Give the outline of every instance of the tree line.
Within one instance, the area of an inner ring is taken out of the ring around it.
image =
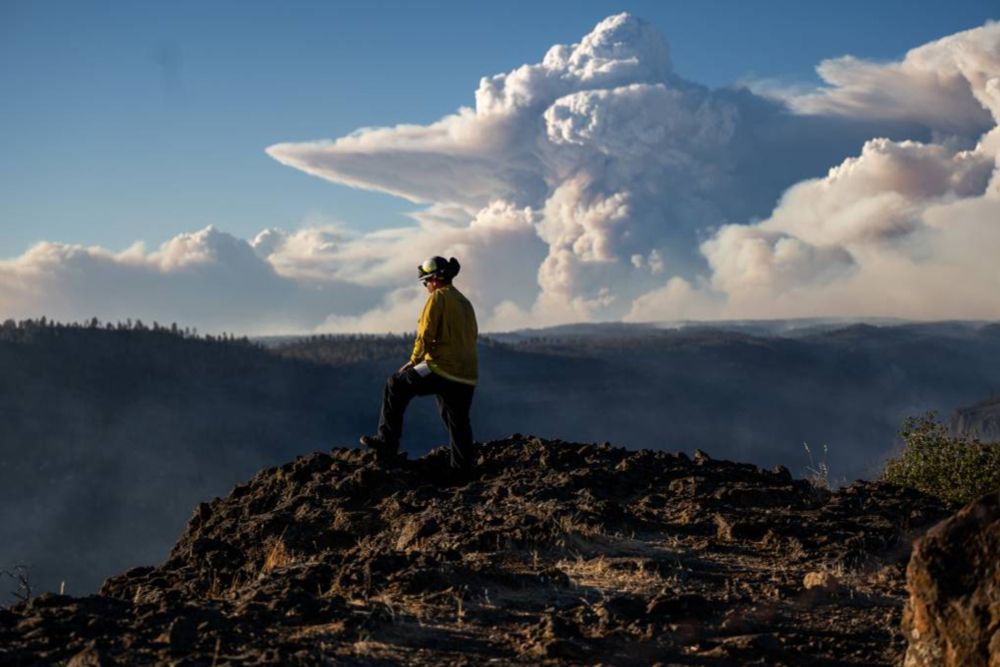
[[[140,318],[102,322],[97,316],[84,321],[62,322],[43,317],[17,320],[8,317],[0,326],[0,342],[27,342],[40,335],[57,333],[67,331],[92,330],[153,333],[172,336],[180,338],[213,342],[235,343],[246,345],[256,345],[246,336],[238,336],[233,333],[206,334],[200,335],[196,327],[179,326],[175,321],[167,326],[155,321],[147,325]]]

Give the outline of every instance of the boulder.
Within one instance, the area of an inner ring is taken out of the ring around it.
[[[837,592],[840,587],[840,580],[833,573],[823,570],[809,571],[803,578],[803,588],[806,590],[814,590],[832,594]]]
[[[1000,667],[1000,492],[995,492],[972,502],[956,514],[935,526],[916,543],[907,570],[907,585],[909,597],[903,621],[903,631],[909,643],[904,663],[905,667]]]
[[[81,650],[72,656],[66,663],[67,667],[109,667],[115,664],[93,641]]]

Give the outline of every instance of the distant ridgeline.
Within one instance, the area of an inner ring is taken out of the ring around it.
[[[21,563],[30,566],[38,589],[55,589],[65,579],[68,592],[94,591],[104,577],[135,565],[160,563],[196,503],[222,494],[257,471],[310,451],[351,445],[374,428],[384,378],[408,358],[411,336],[320,336],[262,343],[226,334],[201,336],[192,330],[141,322],[57,324],[43,320],[0,324],[0,535],[0,570]],[[878,327],[866,325],[769,335],[765,332],[698,328],[669,330],[623,324],[483,338],[480,347],[481,380],[472,411],[477,440],[497,439],[518,432],[579,442],[610,442],[633,449],[704,450],[717,457],[766,465],[784,464],[800,475],[809,463],[802,442],[817,452],[826,444],[832,481],[877,475],[903,418],[933,409],[944,415],[989,396],[1000,378],[1000,326],[956,323]],[[408,415],[403,447],[416,456],[446,441],[433,401],[417,401]]]

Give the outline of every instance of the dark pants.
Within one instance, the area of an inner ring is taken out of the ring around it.
[[[473,440],[469,414],[475,387],[446,379],[434,373],[421,377],[413,368],[400,373],[395,373],[386,380],[377,434],[382,440],[398,450],[402,432],[404,413],[409,403],[415,396],[436,395],[440,414],[448,430],[450,439],[450,462],[453,469],[469,470],[474,464]]]

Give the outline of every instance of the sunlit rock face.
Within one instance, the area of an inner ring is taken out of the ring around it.
[[[996,626],[1000,614],[1000,492],[987,495],[971,503],[955,515],[934,528],[916,544],[907,571],[908,602],[903,625],[909,644],[904,667],[992,667],[1000,663],[1000,635]]]

